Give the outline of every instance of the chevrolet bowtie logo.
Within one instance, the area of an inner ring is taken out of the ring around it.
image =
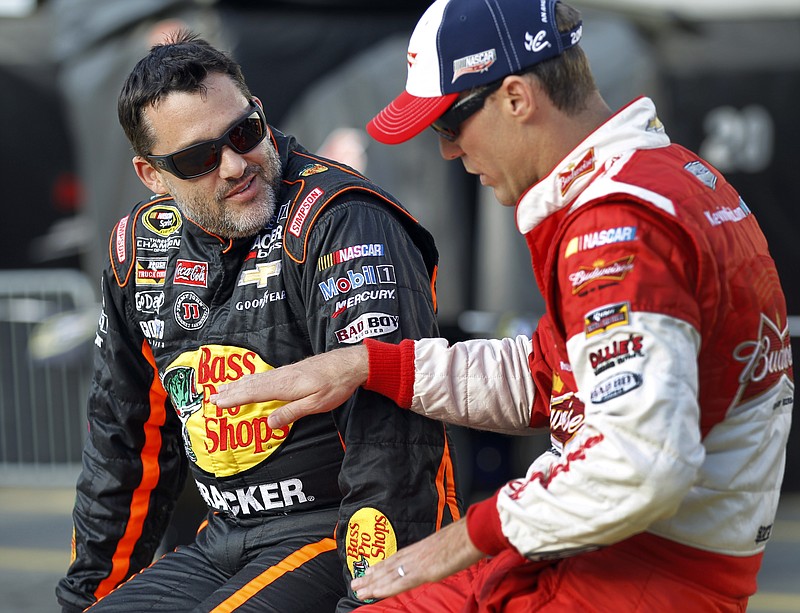
[[[242,286],[256,283],[258,288],[266,287],[268,279],[279,275],[281,271],[281,261],[274,262],[257,264],[255,269],[242,271],[238,286]]]

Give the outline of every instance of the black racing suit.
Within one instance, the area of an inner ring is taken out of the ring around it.
[[[423,537],[459,516],[460,503],[455,491],[451,448],[443,425],[402,410],[382,396],[361,390],[333,413],[307,417],[282,430],[270,430],[265,418],[277,405],[266,403],[220,410],[207,399],[221,384],[371,337],[392,341],[437,335],[434,288],[437,254],[431,237],[393,198],[350,169],[307,153],[292,139],[272,130],[284,170],[275,216],[257,236],[238,240],[220,239],[184,216],[169,196],[156,196],[136,206],[113,230],[102,286],[103,307],[96,338],[95,372],[88,407],[89,429],[74,511],[73,561],[56,592],[65,611],[76,611],[103,597],[93,610],[158,610],[315,611],[350,610],[356,603],[346,580],[400,548]],[[177,549],[109,595],[111,590],[151,563],[189,468],[210,512],[194,543]]]

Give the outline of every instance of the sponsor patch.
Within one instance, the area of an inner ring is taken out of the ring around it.
[[[350,292],[351,290],[360,288],[366,285],[389,284],[396,284],[396,279],[393,265],[385,265],[371,266],[362,266],[360,273],[353,270],[347,270],[343,276],[337,278],[331,277],[318,285],[324,299],[327,301],[336,296]]]
[[[576,294],[583,290],[589,284],[596,281],[605,280],[618,282],[623,280],[628,273],[633,270],[634,266],[633,262],[634,256],[630,255],[608,263],[599,260],[594,266],[590,267],[580,266],[577,271],[569,274],[568,277],[572,286],[572,293]]]
[[[626,371],[607,378],[597,384],[592,391],[590,395],[591,401],[595,404],[600,404],[611,400],[617,398],[634,390],[641,386],[643,382],[642,374]]]
[[[782,327],[767,316],[761,313],[757,338],[740,343],[733,351],[733,359],[744,365],[738,379],[740,385],[732,405],[735,406],[761,394],[776,384],[781,377],[789,378],[793,363],[793,359],[788,322]]]
[[[547,32],[544,30],[540,30],[536,35],[532,35],[529,31],[525,33],[525,41],[524,46],[526,50],[533,53],[537,53],[552,46],[552,44],[547,40]]]
[[[580,178],[594,171],[595,169],[595,158],[594,149],[590,148],[583,158],[576,163],[568,165],[566,169],[562,171],[558,174],[557,179],[560,189],[561,195],[564,196],[571,186]]]
[[[117,226],[116,237],[116,255],[119,263],[123,263],[126,259],[125,238],[126,231],[129,219],[129,216],[124,216],[119,222]]]
[[[209,308],[193,291],[189,291],[181,293],[176,300],[174,307],[174,316],[177,323],[186,330],[196,330],[200,328],[205,324],[209,314]]]
[[[756,536],[755,541],[756,544],[761,543],[768,541],[771,536],[773,525],[771,524],[764,526],[759,526]]]
[[[638,334],[630,334],[627,338],[613,341],[596,351],[590,352],[589,357],[590,364],[596,375],[636,357],[644,357],[643,348],[643,336]]]
[[[584,412],[584,405],[574,393],[570,392],[562,395],[552,397],[550,401],[550,424],[551,442],[553,446],[559,453],[563,451],[563,447],[582,427],[585,419]]]
[[[137,311],[144,313],[158,313],[165,303],[165,295],[163,291],[151,290],[153,291],[141,291],[135,293],[135,307]]]
[[[704,164],[698,160],[687,163],[684,167],[684,169],[697,178],[702,183],[712,190],[715,190],[717,181],[716,175]]]
[[[715,226],[730,222],[738,222],[750,215],[752,212],[740,196],[738,207],[732,209],[729,207],[719,207],[713,211],[705,211],[704,214],[710,225]]]
[[[584,316],[585,332],[586,337],[601,333],[618,326],[628,324],[630,307],[628,302],[607,305],[591,311]]]
[[[304,224],[312,207],[317,200],[324,195],[324,191],[316,186],[304,199],[299,206],[289,225],[289,233],[299,238]]]
[[[279,225],[269,232],[256,238],[250,252],[246,256],[245,261],[253,259],[265,259],[273,250],[282,248],[283,226]]]
[[[365,338],[379,336],[390,333],[397,330],[399,326],[399,316],[376,312],[370,312],[363,314],[356,319],[339,330],[335,331],[335,336],[340,343],[353,344],[360,342]]]
[[[318,261],[317,269],[321,271],[337,264],[344,263],[358,258],[367,257],[383,257],[385,253],[384,245],[379,243],[355,245],[339,249],[331,253],[321,256]]]
[[[103,307],[101,310],[99,318],[96,332],[94,341],[96,346],[102,348],[104,340],[107,335],[108,331],[108,318]]]
[[[364,507],[355,512],[348,521],[346,541],[346,561],[353,578],[363,576],[368,568],[396,553],[397,549],[397,542],[395,530],[386,515],[374,508]]]
[[[660,119],[656,115],[648,120],[645,130],[652,133],[664,133],[665,129],[663,124]]]
[[[306,164],[300,171],[299,174],[300,177],[306,177],[325,172],[329,170],[329,168],[321,164],[316,163]]]
[[[159,286],[164,285],[166,278],[167,258],[136,258],[136,271],[135,284],[138,286]]]
[[[140,322],[140,327],[145,337],[151,340],[159,340],[163,339],[164,331],[164,321],[158,318]]]
[[[164,253],[171,249],[180,249],[182,238],[181,236],[172,236],[164,238],[160,237],[145,236],[136,238],[136,246],[137,250],[148,251],[159,253]]]
[[[451,83],[453,83],[459,78],[464,75],[478,73],[487,71],[495,62],[497,58],[496,50],[492,48],[481,52],[454,60],[453,65],[453,77]]]
[[[177,232],[182,225],[182,219],[177,208],[173,206],[163,205],[158,205],[147,210],[142,217],[142,221],[145,227],[150,231],[162,237],[166,237]]]
[[[176,284],[195,286],[204,288],[208,286],[208,276],[209,266],[208,262],[178,259],[176,264],[176,268],[173,281]]]
[[[315,496],[307,496],[304,491],[304,485],[300,479],[293,478],[282,481],[252,485],[245,488],[228,489],[224,487],[221,492],[217,484],[211,483],[207,485],[195,480],[199,493],[208,506],[230,514],[234,516],[247,516],[255,513],[288,507],[313,501]]]
[[[635,240],[637,228],[636,226],[622,226],[618,227],[605,229],[571,238],[567,244],[564,257],[567,258],[579,252],[589,250],[606,245]]]
[[[242,270],[237,286],[242,286],[255,284],[257,288],[262,288],[266,286],[269,279],[280,275],[282,266],[281,261],[272,261],[274,262],[256,264],[254,269]]]
[[[166,368],[161,376],[162,382],[182,425],[182,434],[186,453],[201,469],[216,477],[230,477],[253,468],[277,451],[289,435],[291,425],[274,430],[266,423],[269,415],[284,402],[252,403],[229,408],[216,407],[207,399],[223,385],[239,379],[243,376],[271,370],[272,366],[263,361],[254,351],[236,346],[204,345],[194,350],[181,354]],[[254,511],[281,505],[288,506],[288,498],[293,498],[294,503],[304,501],[301,483],[292,479],[285,487],[274,484],[268,485],[256,495],[255,502],[248,495],[249,507]],[[225,497],[229,503],[238,504],[240,513],[246,514],[242,499]],[[208,493],[215,501],[214,508],[222,508],[213,492],[209,489]],[[294,492],[295,496],[287,496],[287,492]],[[219,487],[226,487],[223,479]],[[231,483],[231,488],[240,483]]]
[[[285,300],[286,296],[285,290],[278,292],[274,292],[266,291],[258,298],[251,300],[243,300],[239,301],[235,304],[235,308],[239,311],[255,310],[263,308],[272,303]]]
[[[395,296],[396,290],[393,289],[389,290],[369,290],[349,297],[345,300],[337,301],[335,309],[331,317],[336,318],[346,310],[363,302],[371,300],[375,301],[386,300],[394,300]]]

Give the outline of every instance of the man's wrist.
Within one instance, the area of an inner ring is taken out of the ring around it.
[[[363,387],[368,390],[377,392],[391,399],[402,408],[410,408],[413,396],[414,372],[414,341],[409,339],[403,341],[398,345],[377,341],[373,339],[365,339],[364,344],[368,353],[368,375]]]

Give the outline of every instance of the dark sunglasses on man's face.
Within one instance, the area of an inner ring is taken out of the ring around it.
[[[502,85],[503,79],[499,80],[473,92],[455,102],[447,111],[431,124],[431,128],[439,135],[445,139],[452,142],[458,137],[460,125],[483,107],[486,99]]]
[[[195,144],[172,153],[163,155],[146,155],[146,159],[160,169],[165,170],[181,179],[193,179],[211,172],[219,167],[223,146],[227,145],[240,154],[247,153],[256,147],[265,137],[267,133],[266,118],[260,106],[251,100],[247,113],[239,119],[219,138]]]

